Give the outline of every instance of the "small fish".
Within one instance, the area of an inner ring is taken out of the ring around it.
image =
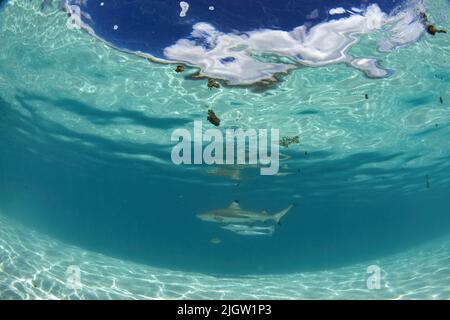
[[[368,94],[365,94],[365,99],[368,100],[369,98]]]
[[[221,239],[217,237],[213,238],[210,240],[210,243],[214,245],[218,245],[223,243]]]
[[[440,103],[443,104],[443,99],[441,95],[440,99]]]

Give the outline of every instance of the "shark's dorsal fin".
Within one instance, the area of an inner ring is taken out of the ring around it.
[[[229,209],[240,209],[239,202],[240,201],[235,200],[230,204]]]

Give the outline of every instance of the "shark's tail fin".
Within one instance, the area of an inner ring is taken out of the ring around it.
[[[283,218],[294,206],[292,203],[290,206],[278,213],[273,216],[274,221],[279,225],[281,225],[281,221]]]

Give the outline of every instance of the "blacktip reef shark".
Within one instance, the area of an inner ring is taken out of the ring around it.
[[[197,215],[197,219],[198,218],[204,221],[213,222],[225,225],[232,224],[240,224],[251,225],[255,223],[273,221],[279,225],[284,216],[292,209],[294,205],[292,204],[285,209],[277,213],[272,215],[264,211],[260,213],[259,212],[247,211],[240,208],[238,201],[233,201],[228,208],[218,209],[213,210],[203,213]]]

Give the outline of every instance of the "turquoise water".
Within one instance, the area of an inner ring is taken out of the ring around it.
[[[426,298],[449,299],[449,246],[450,218],[447,204],[450,193],[450,90],[449,35],[424,35],[413,44],[388,52],[377,51],[377,41],[385,36],[386,29],[365,34],[349,51],[352,56],[377,59],[383,68],[396,70],[391,77],[374,79],[343,62],[314,68],[305,66],[295,68],[270,85],[224,86],[210,91],[206,79],[189,79],[197,70],[188,67],[184,74],[174,72],[174,65],[160,64],[111,48],[85,31],[66,28],[67,15],[55,3],[42,8],[39,1],[5,1],[0,10],[0,228],[0,298],[388,298]],[[299,143],[281,149],[280,173],[275,176],[261,176],[256,166],[175,166],[171,160],[171,133],[178,128],[192,129],[194,120],[204,120],[210,107],[221,118],[221,128],[278,128],[281,136],[299,136]],[[242,236],[196,218],[196,214],[227,206],[236,199],[244,209],[274,213],[295,202],[295,206],[272,235],[263,237]],[[426,1],[429,18],[448,31],[449,19],[441,14],[450,11],[449,1]],[[83,289],[69,290],[64,286],[67,266],[80,265]],[[366,267],[375,264],[383,270],[380,290],[370,290],[365,287]]]

